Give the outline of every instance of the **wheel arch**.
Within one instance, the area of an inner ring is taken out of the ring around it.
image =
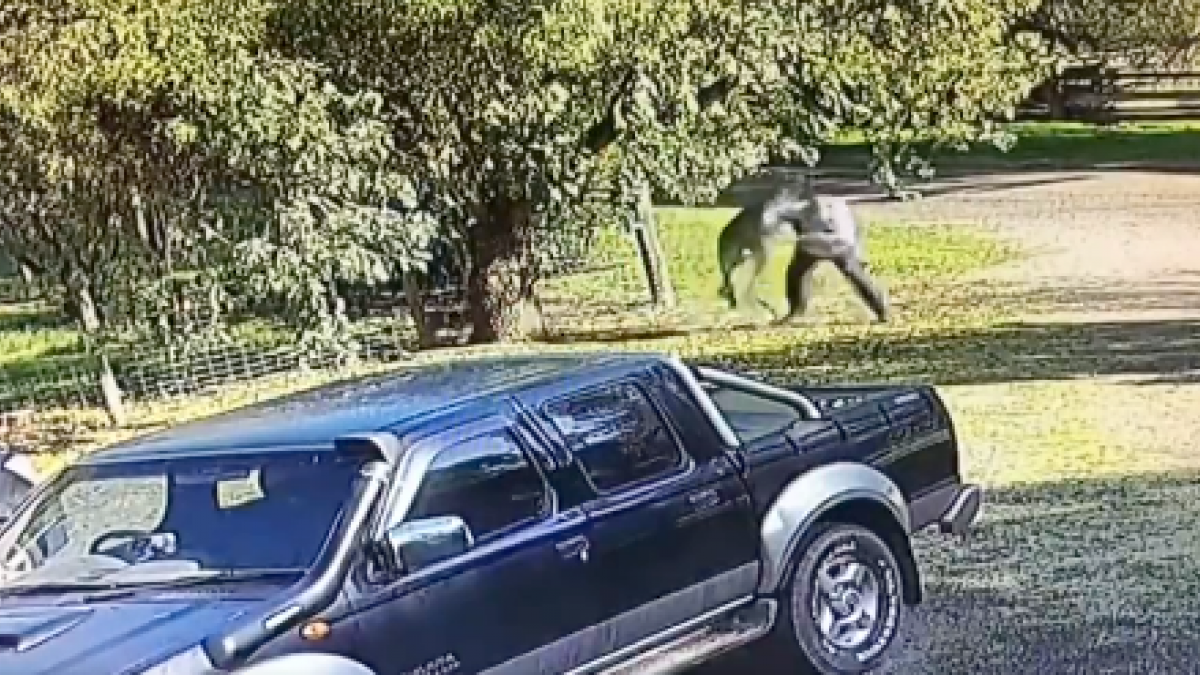
[[[808,533],[820,522],[848,522],[870,529],[887,542],[901,568],[906,603],[915,604],[920,601],[920,579],[910,543],[911,515],[901,490],[883,473],[867,465],[850,462],[836,462],[805,472],[788,483],[768,509],[761,527],[763,566],[759,588],[760,595],[775,594],[784,582],[788,568]]]
[[[233,675],[296,675],[302,673],[306,675],[376,675],[372,669],[361,663],[342,656],[333,654],[308,652],[309,653],[293,653],[267,659],[261,662],[236,670]]]

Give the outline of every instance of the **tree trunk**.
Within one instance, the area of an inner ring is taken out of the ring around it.
[[[429,312],[427,289],[415,271],[406,271],[403,275],[402,283],[408,310],[418,337],[418,348],[423,349],[430,349],[441,346],[441,330],[444,326],[444,318],[439,312]]]
[[[482,344],[522,339],[530,332],[528,316],[534,310],[533,293],[536,280],[533,257],[527,245],[530,210],[528,204],[508,204],[488,211],[487,220],[469,243],[470,259],[467,266],[465,284],[465,298],[467,306],[467,323],[470,331],[469,344]]]
[[[1067,118],[1066,96],[1056,75],[1052,80],[1050,84],[1047,88],[1048,109],[1049,121],[1061,121]]]
[[[25,262],[19,262],[18,267],[23,287],[23,294],[26,299],[31,299],[34,295],[35,291],[36,275],[32,267]]]
[[[104,406],[112,424],[118,427],[126,426],[127,418],[122,392],[117,381],[109,359],[103,348],[95,348],[96,337],[100,332],[102,327],[100,315],[88,283],[73,283],[72,288],[72,302],[89,348],[96,356],[97,372]]]

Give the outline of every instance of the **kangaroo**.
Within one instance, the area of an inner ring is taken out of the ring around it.
[[[755,293],[756,286],[773,250],[781,245],[795,242],[799,235],[797,224],[803,221],[812,207],[812,198],[807,189],[790,184],[762,203],[742,209],[722,230],[718,238],[718,259],[722,280],[720,294],[734,310],[750,295],[761,305],[773,313],[773,309]],[[740,293],[735,291],[732,276],[737,269],[747,262],[752,266],[750,279]]]

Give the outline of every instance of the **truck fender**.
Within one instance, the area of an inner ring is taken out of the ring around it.
[[[769,594],[776,592],[782,583],[789,563],[805,533],[826,513],[838,506],[853,500],[868,500],[879,504],[889,511],[906,534],[911,532],[911,519],[905,499],[899,488],[884,474],[870,466],[847,462],[838,462],[816,468],[801,474],[786,485],[765,515],[760,531],[763,554],[763,564],[759,589],[760,593]]]
[[[13,474],[22,479],[31,485],[34,485],[40,482],[41,478],[36,468],[27,454],[20,454],[0,448],[0,469]]]
[[[37,485],[39,481],[39,477],[28,456],[11,452],[0,445],[0,518],[8,518],[13,516],[15,510]]]
[[[293,653],[268,659],[262,662],[235,671],[233,675],[375,675],[374,671],[360,663],[338,655],[323,653]]]

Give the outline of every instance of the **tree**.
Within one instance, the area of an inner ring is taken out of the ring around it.
[[[1195,47],[1200,40],[1200,3],[1196,0],[1043,0],[1012,24],[1010,31],[1014,35],[1023,32],[1036,34],[1057,54],[1066,59],[1096,61],[1124,61],[1139,67],[1155,64],[1168,65]]]
[[[452,230],[463,251],[472,341],[486,342],[512,335],[519,306],[531,297],[539,277],[536,255],[544,227],[561,230],[585,219],[589,193],[599,189],[611,194],[614,208],[630,203],[633,187],[649,181],[658,193],[691,202],[709,199],[730,182],[761,166],[775,149],[813,161],[817,143],[845,125],[864,122],[889,143],[916,137],[973,138],[988,132],[986,118],[1010,109],[1028,86],[1037,61],[1024,46],[1005,41],[1005,28],[1023,2],[907,0],[800,1],[640,0],[281,0],[271,31],[281,52],[325,64],[343,89],[380,91],[405,174],[414,178],[421,202]]]
[[[933,171],[929,154],[943,148],[965,151],[971,144],[987,143],[1006,148],[1014,140],[1001,124],[1014,118],[1016,107],[1054,63],[1045,57],[1039,37],[1030,35],[1010,36],[1005,27],[1028,10],[1032,2],[1013,2],[953,3],[922,2],[893,4],[876,13],[853,13],[835,20],[825,35],[824,51],[837,66],[800,84],[809,95],[803,99],[809,107],[833,106],[828,115],[860,133],[872,150],[871,177],[895,196],[901,193],[901,173],[915,173],[927,178]]]
[[[415,270],[425,262],[435,223],[415,208],[413,188],[397,168],[390,129],[377,120],[380,98],[369,90],[346,95],[325,81],[319,68],[310,63],[273,57],[247,59],[240,75],[236,69],[219,76],[235,80],[209,89],[215,94],[198,109],[189,136],[193,143],[225,159],[233,180],[214,182],[200,227],[206,250],[220,274],[222,287],[246,304],[268,296],[283,301],[284,316],[323,346],[347,347],[345,306],[336,289],[344,282],[374,283],[389,279],[396,270]]]
[[[407,183],[395,172],[389,130],[374,120],[379,102],[367,91],[346,94],[327,84],[316,65],[270,53],[261,42],[270,2],[247,2],[235,7],[211,0],[64,0],[54,3],[8,3],[0,13],[0,152],[5,169],[0,177],[0,233],[7,248],[67,291],[67,303],[91,344],[99,347],[100,378],[113,422],[123,421],[120,392],[102,345],[108,317],[130,320],[137,305],[161,303],[142,316],[167,316],[161,291],[183,276],[219,301],[248,303],[253,294],[275,289],[284,298],[285,316],[310,334],[326,337],[337,328],[339,308],[330,291],[336,278],[377,275],[397,264],[415,265],[428,238],[409,204]]]

